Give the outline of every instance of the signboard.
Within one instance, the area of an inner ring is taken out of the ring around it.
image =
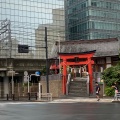
[[[22,45],[18,44],[18,53],[29,53],[29,46],[27,45]]]
[[[40,71],[36,71],[35,74],[36,76],[40,76]]]
[[[7,76],[15,76],[15,71],[7,71]]]

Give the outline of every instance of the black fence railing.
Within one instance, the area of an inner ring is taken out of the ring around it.
[[[34,93],[27,93],[26,95],[20,94],[18,92],[18,95],[14,94],[10,95],[12,94],[5,94],[0,97],[0,100],[3,101],[11,101],[11,100],[15,101],[13,100],[18,101],[24,101],[33,100],[37,100],[38,98],[37,92],[32,92]]]

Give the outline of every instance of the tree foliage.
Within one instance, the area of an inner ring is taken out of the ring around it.
[[[115,66],[111,66],[113,67],[108,68],[105,70],[104,71],[102,74],[102,78],[103,78],[107,86],[112,86],[113,83],[116,82],[120,83],[120,63],[119,63]]]
[[[106,87],[105,90],[106,97],[107,96],[114,96],[114,89],[110,87]]]
[[[41,75],[46,75],[46,67],[45,65],[41,71]]]

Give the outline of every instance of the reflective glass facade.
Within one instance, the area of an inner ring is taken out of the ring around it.
[[[64,38],[65,35],[63,34],[64,28],[64,1],[56,0],[0,0],[0,57],[15,58],[24,58],[37,59],[35,58],[41,59],[39,58],[44,59],[45,57],[45,48],[41,48],[46,46],[45,45],[45,35],[44,31],[46,26],[48,29],[48,37],[47,35],[48,41],[48,52],[52,51],[51,50],[51,46],[58,38],[61,39],[60,37]],[[29,46],[29,53],[18,53],[18,44],[27,45]]]
[[[88,39],[97,39],[115,37],[119,37],[120,35],[120,1],[118,0],[65,0],[65,11],[66,19],[65,17],[66,27],[66,40],[71,40]]]

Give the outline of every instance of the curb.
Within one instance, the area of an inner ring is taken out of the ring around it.
[[[95,102],[99,103],[97,102],[104,103],[111,103],[112,101],[112,99],[100,99],[100,101],[96,101],[98,100],[95,98],[85,99],[81,98],[83,99],[80,98],[78,99],[57,99],[52,101],[55,102],[64,102],[62,103],[67,102],[86,102],[95,103],[93,102],[97,103]]]

